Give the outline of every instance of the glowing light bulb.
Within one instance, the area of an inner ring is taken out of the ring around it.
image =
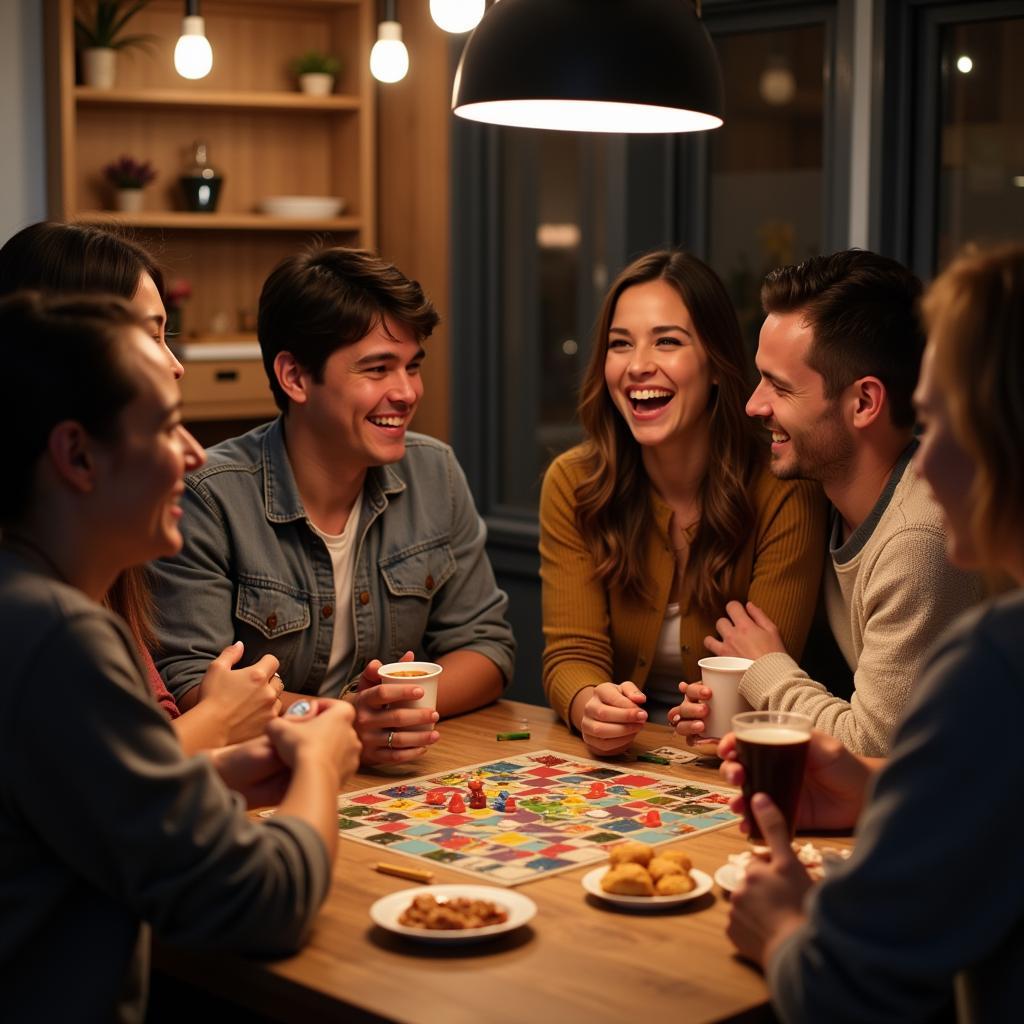
[[[183,19],[182,33],[176,44],[174,52],[174,63],[177,73],[187,79],[199,79],[205,77],[212,70],[213,56],[211,45],[205,35],[204,19],[200,16],[187,16]]]
[[[967,74],[971,72],[973,68],[973,61],[968,55],[961,55],[956,62],[956,66],[959,71],[964,74]]]
[[[485,0],[430,0],[430,13],[435,24],[446,32],[458,34],[470,31],[480,22],[485,10]]]
[[[403,79],[407,73],[409,65],[408,52],[402,39],[401,24],[396,21],[383,21],[378,24],[378,38],[370,53],[370,70],[374,77],[384,83],[394,83]]]

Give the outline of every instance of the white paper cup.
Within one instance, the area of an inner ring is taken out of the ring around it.
[[[382,682],[420,686],[424,692],[422,697],[417,700],[407,701],[391,704],[397,708],[425,708],[436,709],[439,679],[444,667],[434,663],[412,661],[392,663],[383,666],[377,671]],[[423,725],[411,726],[401,731],[431,731],[434,724],[428,723]]]
[[[713,698],[708,702],[709,714],[704,720],[705,728],[700,738],[720,738],[730,730],[733,715],[751,710],[750,705],[739,695],[739,684],[744,673],[753,663],[752,659],[724,656],[702,658],[698,663],[701,670],[702,682],[712,690]]]

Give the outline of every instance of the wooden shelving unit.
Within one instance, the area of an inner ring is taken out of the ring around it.
[[[151,49],[119,53],[117,87],[103,91],[77,83],[73,25],[74,0],[46,0],[50,217],[57,219],[121,225],[155,253],[169,279],[185,278],[193,289],[182,318],[188,340],[216,339],[252,320],[262,282],[276,263],[314,238],[370,248],[376,247],[376,161],[375,88],[367,66],[377,18],[373,0],[205,0],[202,11],[215,57],[209,77],[194,83],[180,78],[173,69],[173,48],[181,29],[181,0],[155,0],[131,21],[131,33],[149,33],[157,39]],[[223,366],[202,384],[203,400],[191,401],[187,375],[184,389],[187,418],[222,418],[274,413],[261,366]],[[146,189],[144,211],[133,214],[115,212],[101,169],[123,154],[152,162],[159,178]],[[186,211],[178,179],[190,164],[193,142],[206,142],[210,162],[224,177],[217,211],[209,214]],[[312,49],[340,55],[343,64],[334,95],[311,98],[298,92],[288,70],[290,59]],[[278,218],[258,212],[261,199],[277,195],[341,196],[346,201],[342,215],[328,219]],[[224,381],[223,403],[216,398],[216,382]]]

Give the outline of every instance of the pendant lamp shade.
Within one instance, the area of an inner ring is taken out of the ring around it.
[[[455,77],[452,105],[454,113],[463,118],[500,125],[581,131],[650,133],[696,131],[721,126],[723,113],[723,85],[715,49],[690,0],[501,0],[490,7],[466,44]]]

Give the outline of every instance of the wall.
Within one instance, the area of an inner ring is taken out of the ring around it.
[[[0,107],[0,222],[0,243],[21,228],[44,217],[46,212],[45,126],[41,5],[35,0],[6,0],[0,6],[0,94],[5,98]]]
[[[419,281],[440,311],[442,322],[425,347],[428,354],[423,370],[425,393],[414,423],[416,429],[444,440],[450,440],[450,352],[448,323],[450,319],[449,128],[453,69],[450,65],[449,47],[462,39],[443,32],[432,22],[426,1],[401,5],[399,15],[410,58],[410,71],[402,82],[378,87],[378,250],[411,277]]]

